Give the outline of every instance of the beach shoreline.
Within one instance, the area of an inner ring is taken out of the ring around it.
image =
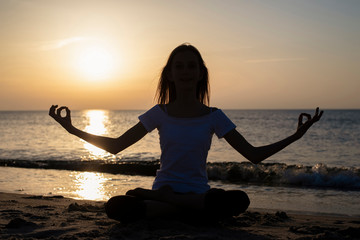
[[[72,199],[57,195],[32,195],[0,192],[0,239],[25,239],[29,238],[36,239],[251,239],[359,239],[360,233],[360,221],[358,217],[326,214],[315,214],[303,212],[288,212],[260,209],[250,209],[245,213],[231,219],[214,224],[187,223],[174,220],[164,220],[158,219],[144,220],[126,225],[110,219],[104,214],[104,201],[78,200]]]

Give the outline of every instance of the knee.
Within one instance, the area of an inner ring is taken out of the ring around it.
[[[109,199],[105,204],[105,211],[108,217],[112,219],[114,219],[116,218],[116,214],[118,211],[119,205],[118,207],[119,202],[118,200],[120,196],[116,196]]]
[[[116,196],[109,199],[108,201],[105,205],[105,211],[107,215],[109,218],[123,222],[130,222],[138,220],[144,217],[145,217],[146,211],[146,206],[144,202],[144,201],[132,196],[128,196],[124,195],[125,196]]]
[[[227,191],[228,196],[230,199],[230,203],[228,204],[234,206],[234,214],[238,215],[246,211],[250,204],[250,200],[248,196],[245,192],[238,190],[235,190],[231,191]]]
[[[227,217],[236,216],[246,211],[250,203],[248,195],[244,192],[239,190],[235,190],[227,191],[220,189],[210,189],[206,194],[204,203],[206,212],[216,218],[223,218]]]

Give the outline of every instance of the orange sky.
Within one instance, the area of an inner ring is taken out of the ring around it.
[[[211,105],[226,109],[243,109],[314,108],[318,106],[325,108],[360,108],[360,20],[360,1],[305,0],[301,1],[278,0],[274,1],[215,1],[211,0],[187,1],[93,1],[2,0],[0,4],[0,110],[45,110],[52,104],[67,105],[73,109],[146,109],[152,106],[159,73],[172,49],[184,42],[189,42],[200,50],[209,69],[211,85]]]

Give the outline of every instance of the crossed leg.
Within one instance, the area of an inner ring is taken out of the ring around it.
[[[242,191],[227,191],[220,189],[211,189],[207,192],[203,194],[185,193],[186,194],[173,192],[172,188],[168,186],[165,186],[157,190],[150,190],[139,188],[134,189],[127,192],[126,195],[113,197],[106,203],[105,208],[109,217],[123,222],[128,222],[143,218],[168,217],[189,214],[202,215],[206,218],[217,220],[224,218],[238,215],[246,210],[250,202],[246,193]]]

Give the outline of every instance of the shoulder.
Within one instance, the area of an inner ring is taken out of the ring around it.
[[[216,107],[210,107],[209,105],[208,110],[209,108],[208,112],[211,114],[209,115],[218,115],[222,113],[223,113],[221,109]]]
[[[158,112],[162,110],[163,109],[163,105],[157,104],[155,105],[148,110],[147,112]]]
[[[167,110],[166,105],[167,104],[158,104],[154,107],[158,106],[162,111],[166,112],[166,108]]]
[[[158,127],[162,120],[160,119],[164,118],[162,116],[162,111],[159,105],[155,105],[150,109],[138,117],[138,118],[147,130],[149,132],[153,130],[154,128]]]
[[[199,116],[201,117],[202,116],[211,115],[219,110],[219,109],[215,107],[211,107],[209,106],[203,105],[199,112],[200,112]]]
[[[141,115],[142,116],[156,116],[160,114],[162,113],[160,112],[163,112],[160,106],[161,105],[156,105],[154,106]]]
[[[212,119],[214,119],[221,122],[222,121],[228,121],[229,119],[229,117],[225,114],[223,110],[219,108],[212,107],[211,109],[211,113]]]
[[[209,107],[210,112],[217,112],[215,111],[220,110],[216,107]]]

